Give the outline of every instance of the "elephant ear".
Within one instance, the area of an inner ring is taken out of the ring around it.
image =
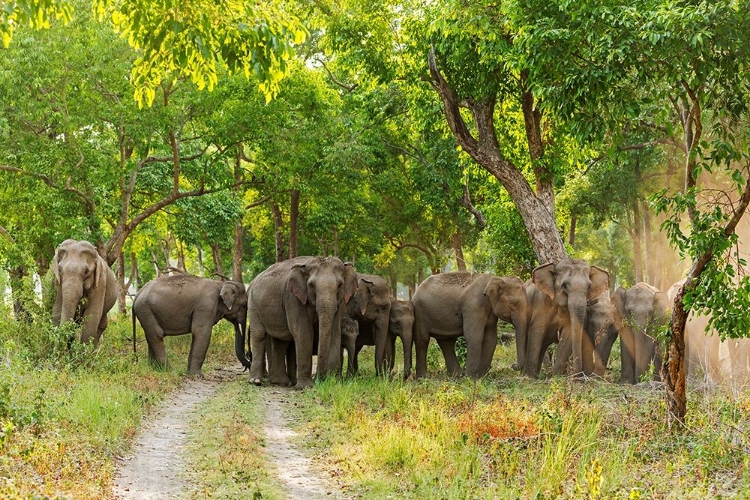
[[[219,294],[222,301],[229,311],[231,311],[235,301],[237,294],[234,286],[229,282],[225,282],[222,287]]]
[[[357,298],[359,303],[360,309],[360,314],[364,315],[370,302],[371,292],[370,287],[375,284],[370,280],[361,277],[360,281],[364,283],[364,286],[360,285],[357,289]]]
[[[303,305],[306,305],[308,300],[307,293],[307,285],[305,272],[306,264],[295,264],[290,271],[287,288]]]
[[[604,293],[609,287],[609,277],[608,272],[596,266],[590,266],[589,277],[591,284],[589,288],[588,299],[592,299]]]
[[[95,288],[99,288],[102,284],[102,282],[106,280],[106,274],[108,267],[107,263],[101,256],[97,255],[97,260],[95,272]]]
[[[543,292],[552,299],[554,299],[555,293],[555,263],[547,263],[549,264],[542,265],[535,268],[532,273],[532,282]]]
[[[352,296],[357,292],[358,286],[358,281],[356,271],[353,264],[349,262],[344,263],[345,267],[344,282],[344,303],[348,303]]]
[[[619,287],[614,293],[611,299],[612,302],[615,306],[619,315],[623,318],[627,317],[626,316],[625,307],[625,301],[626,291],[623,287]]]

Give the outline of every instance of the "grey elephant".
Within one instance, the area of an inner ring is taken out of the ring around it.
[[[516,335],[519,368],[528,376],[535,377],[539,375],[540,367],[547,350],[552,343],[560,342],[557,352],[553,369],[555,374],[564,374],[567,370],[568,361],[572,360],[574,374],[584,373],[584,327],[586,320],[588,301],[602,295],[609,287],[609,277],[607,272],[582,260],[566,258],[556,264],[550,263],[539,266],[532,271],[532,282],[527,285],[527,299],[530,312],[528,325],[525,335]],[[604,367],[594,350],[592,372],[599,374],[604,374]]]
[[[265,356],[265,338],[270,336],[281,342],[280,346],[293,342],[296,362],[296,388],[302,388],[312,386],[312,366],[313,346],[316,330],[318,334],[318,349],[317,374],[319,378],[335,372],[340,361],[341,331],[341,319],[346,313],[346,305],[357,290],[356,272],[350,263],[345,263],[336,257],[298,257],[271,266],[254,278],[249,287],[249,327],[253,357],[250,373],[250,382],[260,386],[262,379],[262,361]],[[279,356],[269,363],[269,377],[273,383],[288,385],[292,383],[285,370],[286,364],[283,358],[286,348],[274,349],[274,356]]]
[[[649,366],[653,363],[653,376],[654,380],[660,380],[661,356],[658,347],[657,337],[658,329],[667,323],[671,309],[667,294],[644,282],[640,282],[629,289],[618,288],[612,296],[612,301],[622,319],[622,326],[620,330],[622,371],[620,382],[634,384],[638,382],[642,376],[648,372]]]
[[[55,327],[70,321],[83,320],[81,342],[86,343],[92,340],[97,345],[108,323],[107,314],[114,305],[119,291],[119,285],[113,272],[107,263],[99,254],[95,246],[87,241],[78,241],[70,239],[64,241],[58,246],[51,266],[55,282],[55,298],[52,311],[52,320]]]
[[[396,338],[400,338],[402,343],[404,356],[404,379],[411,375],[414,316],[414,309],[411,302],[391,298],[388,327],[386,342],[385,363],[388,369],[388,373],[392,372],[395,365],[395,346]],[[372,326],[365,324],[364,328],[357,327],[357,333],[354,352],[350,359],[351,363],[347,374],[352,375],[358,373],[358,355],[362,348],[369,345],[376,345]]]
[[[590,301],[587,306],[587,312],[585,324],[585,334],[583,347],[584,373],[593,373],[595,369],[594,364],[594,359],[592,351],[595,350],[602,364],[606,369],[610,357],[612,348],[619,334],[619,330],[622,326],[622,320],[617,310],[608,297],[603,295]]]
[[[347,352],[347,375],[352,376],[356,374],[358,369],[356,358],[358,352],[357,347],[357,341],[359,334],[359,325],[357,321],[346,316],[341,319],[341,335],[342,339],[341,352],[341,363],[343,367],[343,352],[345,348]]]
[[[192,334],[192,340],[188,360],[188,372],[193,375],[202,376],[201,370],[209,345],[213,326],[223,318],[233,324],[236,338],[243,339],[247,316],[247,295],[243,284],[235,281],[221,281],[189,275],[173,275],[160,277],[145,284],[135,297],[132,308],[133,336],[135,340],[135,323],[136,317],[143,328],[148,345],[150,362],[160,366],[166,366],[165,336]],[[245,358],[244,340],[234,344],[238,355],[246,367],[250,367],[250,360]]]
[[[520,279],[513,277],[502,277],[464,272],[455,272],[430,276],[419,286],[412,300],[415,315],[414,338],[416,350],[416,375],[418,379],[427,375],[426,358],[430,336],[435,338],[443,353],[449,375],[460,375],[462,371],[455,354],[455,340],[464,335],[467,347],[466,373],[473,378],[482,377],[488,372],[497,343],[497,319],[512,323],[516,330],[516,334],[525,337],[528,314],[525,285]]]
[[[377,374],[386,374],[388,365],[386,358],[388,339],[388,332],[391,302],[389,287],[387,281],[380,276],[357,273],[357,290],[353,300],[348,303],[348,316],[359,323],[359,332],[358,341],[361,342],[360,349],[363,345],[375,345],[375,366]],[[365,339],[372,339],[372,343],[365,344]],[[357,354],[354,358],[356,363]]]

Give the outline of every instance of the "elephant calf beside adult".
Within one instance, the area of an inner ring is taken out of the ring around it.
[[[275,338],[274,360],[269,362],[269,378],[277,383],[290,384],[285,356],[288,344],[293,341],[296,360],[296,388],[302,388],[312,386],[312,365],[313,345],[316,329],[318,333],[318,353],[317,376],[322,377],[336,372],[340,359],[341,333],[341,319],[346,313],[346,305],[357,290],[356,272],[350,263],[345,263],[336,257],[298,257],[271,266],[254,278],[248,289],[249,307],[249,327],[252,345],[253,359],[250,371],[250,382],[261,385],[266,336]]]
[[[443,353],[449,375],[459,375],[462,371],[455,354],[455,343],[458,337],[464,336],[467,347],[466,374],[473,378],[482,377],[488,372],[497,343],[497,323],[499,318],[514,325],[517,336],[524,337],[527,323],[527,297],[524,283],[516,277],[502,277],[464,272],[455,272],[430,276],[419,286],[412,300],[415,315],[414,338],[416,349],[416,376],[420,378],[427,375],[426,358],[430,336],[435,338]]]
[[[243,339],[247,317],[247,295],[243,284],[235,281],[220,281],[189,275],[162,276],[145,284],[134,299],[132,310],[134,349],[135,347],[135,319],[138,318],[146,337],[151,362],[162,366],[166,365],[166,354],[163,337],[191,333],[192,340],[188,361],[188,372],[193,375],[202,376],[201,370],[209,345],[213,326],[224,318],[234,325],[236,339]],[[251,361],[245,358],[244,342],[235,345],[238,357],[247,368]]]
[[[365,345],[375,345],[375,368],[377,374],[386,374],[390,362],[387,358],[388,332],[390,315],[391,299],[388,283],[384,278],[376,275],[357,273],[357,290],[355,296],[348,304],[347,311],[350,318],[358,322],[359,332],[357,339],[357,348],[354,355],[354,372],[358,367],[357,358],[359,350]]]
[[[55,299],[52,311],[52,320],[55,327],[70,321],[84,321],[80,340],[84,343],[92,341],[97,344],[108,323],[107,313],[114,306],[119,290],[119,285],[113,272],[107,263],[99,254],[95,246],[86,240],[80,241],[69,239],[64,241],[58,246],[51,266],[55,281]]]

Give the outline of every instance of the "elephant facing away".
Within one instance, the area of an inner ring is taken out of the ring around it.
[[[114,306],[119,290],[119,285],[113,272],[107,263],[99,254],[95,246],[86,240],[80,241],[69,239],[64,241],[58,246],[51,266],[55,281],[55,299],[52,311],[52,320],[55,327],[70,321],[83,320],[81,340],[84,344],[92,340],[96,346],[108,323],[107,313]]]
[[[243,338],[247,317],[247,295],[243,284],[235,281],[220,281],[188,275],[161,276],[145,284],[134,299],[132,310],[133,319],[133,336],[135,340],[135,318],[139,321],[145,333],[151,362],[159,366],[166,365],[166,356],[164,337],[192,333],[192,340],[188,360],[188,372],[193,375],[202,376],[201,370],[209,345],[213,326],[223,318],[233,324],[236,338]],[[250,361],[245,358],[244,342],[235,345],[237,354],[246,367],[250,367]]]
[[[671,309],[667,295],[647,283],[640,282],[629,289],[618,288],[612,296],[612,301],[622,319],[622,328],[620,329],[622,370],[620,382],[634,384],[638,382],[642,376],[648,372],[649,366],[653,363],[653,376],[654,380],[660,380],[661,359],[657,339],[658,329],[667,323]]]
[[[527,376],[538,377],[543,357],[551,343],[560,342],[557,352],[553,369],[555,374],[564,374],[572,357],[573,374],[587,373],[584,369],[584,328],[586,320],[588,301],[600,296],[609,288],[609,276],[607,272],[582,260],[566,258],[556,264],[550,263],[539,266],[532,271],[532,282],[527,285],[527,297],[530,314],[526,335],[516,336],[519,367]],[[598,356],[594,350],[593,373],[604,374],[604,368]]]
[[[388,333],[391,303],[390,291],[387,281],[380,276],[367,274],[357,273],[357,290],[353,299],[348,304],[348,316],[359,323],[359,332],[358,341],[360,345],[354,356],[355,372],[357,368],[357,354],[363,345],[375,345],[375,363],[376,373],[380,375],[386,374],[389,362],[386,358],[388,341]]]
[[[296,361],[296,388],[302,388],[312,386],[312,365],[313,347],[316,331],[318,332],[318,352],[317,374],[319,378],[338,371],[337,367],[340,362],[341,334],[341,319],[346,313],[346,305],[357,290],[356,272],[350,263],[345,263],[336,257],[297,257],[271,266],[254,278],[249,287],[249,326],[253,357],[250,373],[250,382],[260,386],[262,379],[262,371],[266,337],[270,336],[283,343],[293,342]],[[292,382],[286,372],[287,363],[283,357],[287,349],[273,349],[277,359],[269,360],[269,379],[288,385]]]
[[[467,347],[466,373],[473,378],[482,377],[489,371],[497,342],[497,325],[498,319],[512,323],[516,330],[516,334],[524,337],[528,316],[525,286],[520,279],[513,277],[501,277],[484,274],[473,274],[465,272],[431,275],[419,286],[412,300],[415,316],[414,337],[416,348],[416,375],[418,379],[427,375],[426,355],[430,337],[435,338],[443,353],[449,375],[458,375],[462,372],[455,353],[455,340],[464,335]]]

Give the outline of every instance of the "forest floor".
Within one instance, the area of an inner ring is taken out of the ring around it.
[[[190,428],[191,424],[199,426],[198,409],[214,398],[221,384],[242,377],[242,368],[235,365],[213,369],[202,378],[186,378],[180,386],[154,410],[146,420],[132,443],[131,452],[119,462],[115,479],[114,494],[118,500],[162,500],[190,497],[196,493],[197,485],[190,483],[188,467],[188,431],[200,432],[200,429]],[[297,408],[300,394],[292,389],[268,387],[254,390],[260,391],[259,409],[263,418],[262,431],[266,459],[271,466],[270,472],[288,499],[344,499],[337,485],[327,478],[322,466],[313,462],[309,451],[305,450],[295,426],[300,418]]]

